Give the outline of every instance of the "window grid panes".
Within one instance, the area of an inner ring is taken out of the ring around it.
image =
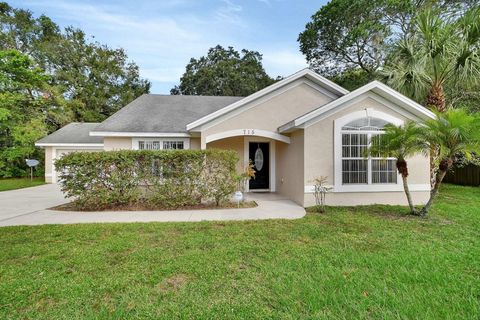
[[[368,164],[365,156],[368,146],[368,134],[349,134],[342,134],[342,180],[344,184],[366,184],[368,181]]]
[[[372,159],[372,184],[397,183],[397,179],[396,166],[395,164],[396,160],[392,159]]]
[[[177,149],[184,149],[184,145],[183,141],[164,141],[163,144],[163,149],[170,149],[168,150]]]
[[[373,143],[382,145],[382,134],[378,131],[382,131],[383,127],[387,122],[381,119],[371,118],[363,118],[351,122],[342,127],[342,184],[397,184],[396,159],[391,157],[383,158],[378,154],[367,155],[368,145]],[[364,131],[359,134],[358,131]],[[378,137],[373,140],[372,137]]]
[[[139,141],[138,142],[138,149],[141,150],[161,150],[184,149],[184,141],[168,141],[146,140],[141,140]]]
[[[160,150],[160,142],[158,141],[139,141],[139,150]]]

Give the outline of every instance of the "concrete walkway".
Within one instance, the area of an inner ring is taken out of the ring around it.
[[[73,212],[46,210],[46,209],[66,202],[58,186],[54,184],[49,184],[41,186],[10,191],[0,192],[0,226],[59,224],[92,223],[148,222],[173,222],[206,221],[249,220],[276,219],[295,219],[302,218],[305,214],[304,208],[276,194],[263,193],[247,194],[248,200],[255,200],[259,206],[252,208],[230,209],[196,210],[150,211],[116,211],[94,212]]]

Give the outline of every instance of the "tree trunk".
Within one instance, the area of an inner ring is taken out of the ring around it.
[[[409,189],[408,182],[408,174],[409,176],[407,163],[404,159],[400,158],[401,159],[397,159],[396,164],[397,169],[400,174],[402,177],[404,191],[406,195],[411,214],[418,215],[418,213],[414,208]]]
[[[418,213],[415,208],[412,201],[411,196],[409,189],[407,178],[406,176],[402,175],[403,184],[404,188],[404,192],[405,192],[410,210],[410,213],[414,215],[418,215]]]
[[[441,184],[447,172],[451,167],[453,163],[453,159],[447,158],[449,159],[443,159],[440,164],[439,166],[439,170],[437,172],[436,178],[436,182],[434,188],[431,190],[430,197],[427,203],[422,209],[419,213],[423,216],[426,216],[434,200],[435,199]]]
[[[440,84],[434,84],[431,88],[427,95],[426,104],[427,107],[433,110],[435,110],[442,113],[446,111],[446,106],[444,89],[442,85]]]
[[[430,163],[430,182],[431,190],[433,190],[436,184],[437,169],[436,165],[438,158],[439,154],[439,150],[437,145],[431,144],[430,149],[429,161]]]
[[[446,111],[446,106],[445,95],[443,85],[439,84],[434,84],[431,88],[427,95],[426,106],[432,110],[437,111],[442,113]],[[437,174],[435,164],[438,158],[438,149],[436,146],[432,146],[430,153],[430,179],[431,189],[432,191],[435,187],[437,179],[436,178]]]

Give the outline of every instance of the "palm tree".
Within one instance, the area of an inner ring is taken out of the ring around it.
[[[429,209],[437,194],[440,186],[446,174],[453,166],[456,154],[463,154],[467,159],[471,158],[473,153],[478,153],[480,149],[480,115],[470,115],[465,109],[450,109],[443,113],[437,112],[437,119],[426,121],[425,139],[432,145],[438,146],[439,156],[439,162],[437,165],[436,182],[434,187],[431,191],[430,198],[427,203],[421,211],[422,216],[428,214]]]
[[[424,154],[428,153],[429,147],[424,138],[424,129],[414,122],[407,122],[404,126],[386,125],[384,134],[375,136],[369,149],[369,153],[385,157],[395,157],[397,169],[402,178],[404,189],[410,209],[411,213],[417,215],[419,214],[414,207],[408,185],[408,174],[409,176],[407,161],[408,158],[418,153],[423,152]]]
[[[383,71],[389,85],[420,102],[424,102],[427,107],[443,113],[446,109],[445,84],[454,87],[460,85],[464,88],[478,84],[480,80],[480,6],[475,6],[458,19],[442,16],[431,8],[420,13],[416,20],[416,32],[410,37],[399,41],[395,47]]]

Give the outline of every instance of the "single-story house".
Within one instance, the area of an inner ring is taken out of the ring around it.
[[[435,117],[432,112],[384,84],[374,81],[351,92],[308,69],[304,69],[247,97],[203,96],[182,96],[145,94],[130,103],[101,123],[72,123],[38,141],[36,145],[45,149],[45,163],[46,181],[55,183],[57,179],[53,161],[62,155],[74,151],[92,151],[130,149],[198,149],[219,148],[235,150],[241,160],[238,165],[239,172],[251,161],[255,164],[256,178],[249,182],[249,191],[276,192],[304,206],[314,205],[314,191],[313,178],[326,175],[333,189],[327,197],[327,203],[332,205],[385,204],[405,204],[402,181],[398,175],[393,158],[363,157],[373,135],[381,134],[385,123],[400,125],[408,120],[421,121]],[[414,202],[419,204],[427,201],[430,189],[429,159],[421,154],[409,159],[410,185]]]

